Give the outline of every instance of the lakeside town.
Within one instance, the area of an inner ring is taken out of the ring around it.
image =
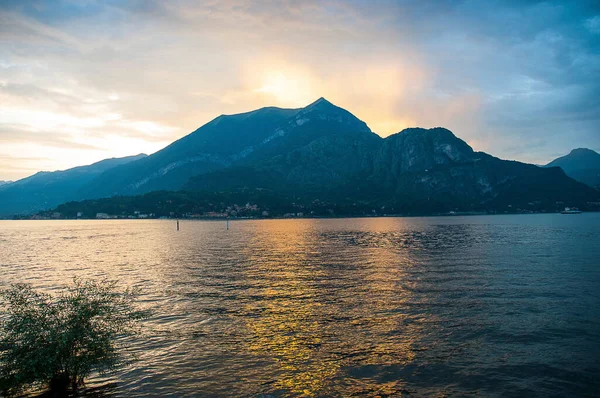
[[[275,212],[275,213],[262,209],[256,204],[247,203],[244,205],[233,204],[220,210],[202,211],[180,212],[171,211],[167,212],[149,212],[138,210],[117,214],[109,212],[77,211],[76,213],[68,212],[64,213],[59,211],[44,211],[25,217],[17,217],[23,219],[41,220],[58,219],[96,219],[100,220],[121,219],[224,219],[228,218],[247,219],[274,218],[295,218],[314,217],[325,214],[318,214],[314,211]],[[336,214],[332,208],[327,211],[330,216]],[[293,204],[303,210],[304,206]]]
[[[172,211],[167,214],[135,210],[130,213],[117,214],[105,212],[88,212],[78,211],[74,214],[67,214],[56,211],[43,211],[30,216],[14,217],[15,219],[46,220],[83,219],[87,220],[94,219],[100,220],[171,219],[209,220],[214,219],[249,219],[314,218],[363,217],[392,217],[415,216],[453,216],[476,215],[515,214],[561,213],[566,214],[581,213],[577,208],[561,207],[554,211],[525,209],[511,206],[505,211],[451,211],[419,214],[411,213],[386,213],[384,207],[378,211],[373,209],[369,212],[356,213],[352,214],[336,213],[336,209],[330,208],[324,212],[307,209],[300,205],[296,205],[303,211],[281,212],[273,212],[262,209],[256,204],[247,203],[241,206],[236,204],[227,207],[220,211],[190,212],[180,213]],[[600,203],[594,203],[596,209],[600,209]],[[561,206],[562,202],[556,205]]]

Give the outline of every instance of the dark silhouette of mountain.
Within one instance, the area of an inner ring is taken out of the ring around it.
[[[573,149],[568,155],[558,158],[543,167],[561,167],[567,175],[576,180],[593,187],[600,187],[600,154],[592,150],[584,148]]]
[[[598,197],[593,191],[569,178],[560,169],[540,169],[533,165],[499,159],[482,152],[474,152],[471,147],[444,128],[427,129],[408,129],[385,140],[375,159],[375,174],[373,179],[384,184],[385,192],[395,198],[396,204],[409,209],[417,203],[421,206],[431,205],[432,209],[447,210],[509,210],[515,207],[523,209],[551,209],[557,202],[574,201],[581,205]]]
[[[90,198],[144,193],[156,190],[177,190],[182,188],[191,177],[233,167],[248,166],[289,154],[293,151],[306,146],[325,137],[337,135],[363,133],[371,142],[382,139],[371,131],[366,124],[347,111],[332,104],[322,97],[313,103],[302,109],[285,109],[269,107],[246,113],[234,115],[222,115],[160,151],[141,160],[116,168],[105,173],[88,185],[84,192]]]
[[[12,183],[0,186],[0,216],[4,217],[17,214],[25,214],[53,208],[59,204],[71,200],[80,200],[86,197],[81,196],[80,189],[107,170],[134,161],[145,158],[146,154],[120,158],[114,158],[103,160],[87,166],[81,166],[62,171],[48,172],[43,171]]]
[[[180,189],[191,176],[229,167],[249,155],[257,149],[277,137],[277,128],[299,111],[295,109],[284,109],[272,107],[266,107],[255,111],[233,115],[222,115],[161,150],[143,159],[108,171],[92,182],[85,189],[86,196],[90,198],[118,195],[129,195],[143,193],[161,189],[174,190]]]
[[[316,199],[338,202],[352,198],[389,213],[418,213],[460,211],[474,211],[555,210],[567,203],[584,207],[600,197],[596,191],[569,178],[558,168],[542,169],[534,165],[502,160],[481,152],[477,152],[445,128],[422,129],[412,128],[382,139],[363,132],[324,135],[307,144],[244,168],[230,168],[193,177],[183,188],[189,191],[218,191],[229,192],[234,190],[267,189],[308,201]]]
[[[277,129],[267,142],[261,143],[252,154],[242,159],[231,167],[193,177],[183,188],[187,190],[205,190],[267,187],[271,189],[287,191],[301,189],[303,193],[339,190],[361,175],[367,176],[372,166],[372,157],[383,139],[371,131],[366,124],[345,110],[334,105],[321,97],[316,102],[301,110],[283,125]]]
[[[565,206],[576,206],[586,209],[600,201],[598,192],[570,178],[558,167],[542,168],[524,163],[502,160],[481,152],[477,152],[445,128],[411,128],[383,139],[372,132],[366,124],[347,111],[321,98],[303,109],[285,109],[270,107],[235,115],[222,115],[160,151],[147,157],[111,168],[90,178],[69,197],[63,196],[63,201],[143,194],[156,191],[187,191],[187,195],[177,196],[182,208],[216,211],[226,204],[219,197],[233,205],[249,198],[260,202],[269,209],[284,212],[297,206],[317,212],[332,210],[346,214],[381,213],[428,213],[454,211],[512,211],[518,209],[526,211],[555,210]],[[86,202],[89,209],[108,203],[142,203],[147,209],[151,200],[165,201],[166,194],[145,195],[137,202],[121,198]],[[163,203],[158,208],[179,214],[179,210]],[[212,207],[200,204],[208,197],[212,198]]]

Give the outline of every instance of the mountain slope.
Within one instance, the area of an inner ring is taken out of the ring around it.
[[[371,140],[381,139],[370,130],[366,124],[347,111],[332,104],[323,97],[303,109],[285,109],[270,107],[236,115],[222,115],[160,151],[140,161],[123,166],[105,173],[86,187],[86,196],[90,198],[118,195],[128,195],[149,192],[155,190],[180,190],[188,180],[192,177],[232,167],[248,167],[279,156],[287,155],[295,150],[327,136],[362,133]]]
[[[62,171],[48,172],[39,172],[31,176],[12,183],[0,186],[0,216],[4,217],[16,214],[30,213],[55,207],[59,204],[69,200],[78,200],[86,198],[80,192],[81,188],[106,171],[124,164],[145,158],[145,153],[140,155],[121,158],[106,159],[87,166],[81,166]]]
[[[361,134],[365,136],[381,138],[370,131],[368,126],[345,109],[335,106],[324,98],[320,98],[311,104],[301,109],[285,122],[278,126],[268,138],[255,147],[254,151],[250,154],[240,163],[245,164],[255,163],[279,155],[287,154],[312,142],[324,137],[342,134]]]
[[[93,199],[118,195],[133,195],[162,190],[184,190],[214,197],[221,195],[229,200],[268,195],[271,207],[276,196],[283,201],[309,204],[326,202],[350,212],[366,208],[389,213],[426,213],[452,211],[556,210],[563,206],[576,206],[586,208],[600,201],[600,193],[568,177],[559,167],[542,168],[522,163],[502,160],[481,152],[477,152],[445,128],[411,128],[383,139],[372,132],[366,124],[347,111],[322,98],[302,109],[263,108],[238,115],[222,115],[155,154],[95,173],[75,190],[61,189],[61,201]],[[50,202],[45,198],[52,189],[46,188],[20,195],[23,201],[37,195],[43,196],[45,207]]]
[[[447,129],[441,128],[426,129],[411,128],[383,139],[362,132],[325,135],[293,150],[255,164],[247,169],[231,168],[194,177],[184,186],[185,190],[210,192],[255,189],[267,189],[309,200],[329,200],[334,202],[347,199],[364,201],[397,213],[417,212],[504,210],[509,211],[513,208],[536,210],[555,210],[566,204],[585,207],[587,202],[596,201],[600,195],[592,189],[569,178],[558,168],[543,169],[533,165],[499,159],[481,152],[477,152]]]
[[[244,158],[235,163],[234,167],[211,173],[200,174],[192,178],[182,188],[186,190],[199,190],[232,189],[262,187],[282,191],[294,191],[296,186],[301,187],[304,192],[312,189],[332,191],[347,184],[349,180],[359,175],[365,175],[371,168],[372,155],[383,140],[371,131],[366,124],[347,111],[332,104],[322,97],[312,104],[301,110],[277,129],[270,137],[255,147],[254,151]]]
[[[584,183],[590,186],[595,187],[600,186],[600,154],[592,150],[584,148],[579,148],[571,151],[568,155],[555,159],[544,167],[561,167],[567,175],[576,180]]]
[[[372,156],[382,139],[374,134],[350,133],[337,133],[320,137],[302,146],[252,164],[228,168],[215,172],[198,175],[190,179],[182,188],[189,191],[229,191],[239,189],[269,189],[285,194],[293,194],[330,196],[337,192],[344,192],[348,195],[357,193],[360,189],[359,178],[368,179],[372,165]]]
[[[269,138],[279,126],[299,110],[268,107],[254,111],[235,115],[222,115],[165,148],[139,161],[106,172],[86,187],[85,194],[88,198],[92,198],[116,195],[128,195],[164,189],[177,190],[192,176],[228,167],[253,152],[254,148]]]

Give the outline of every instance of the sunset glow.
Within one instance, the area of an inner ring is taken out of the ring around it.
[[[541,163],[563,154],[567,138],[569,145],[600,149],[599,116],[594,88],[599,61],[595,46],[598,42],[595,11],[585,7],[568,11],[542,2],[521,8],[500,4],[488,15],[511,15],[516,26],[531,26],[531,36],[505,24],[499,17],[482,20],[477,2],[431,7],[384,2],[375,7],[359,2],[302,2],[284,5],[243,0],[203,3],[184,0],[176,5],[150,1],[139,7],[126,2],[117,4],[66,2],[50,3],[9,2],[0,7],[0,103],[0,179],[18,179],[38,170],[55,170],[112,157],[159,150],[221,114],[245,112],[265,106],[299,108],[322,96],[353,112],[382,137],[409,127],[446,127],[476,147],[506,158]],[[567,57],[567,49],[574,62],[563,65],[559,60]],[[534,150],[518,145],[526,136]],[[566,23],[553,23],[564,16]]]
[[[12,397],[434,397],[592,397],[600,391],[600,263],[600,3],[596,0],[107,0],[0,0],[0,396]]]

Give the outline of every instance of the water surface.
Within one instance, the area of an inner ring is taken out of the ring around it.
[[[140,361],[127,368],[104,377],[94,376],[88,385],[110,395],[125,397],[168,396],[492,396],[598,396],[600,392],[600,212],[577,215],[539,215],[458,217],[232,221],[227,231],[224,222],[182,221],[179,233],[173,220],[72,221],[0,221],[0,288],[14,282],[28,282],[49,292],[70,282],[73,277],[118,279],[123,285],[140,287],[142,305],[152,308],[155,315],[144,324],[145,335],[130,342]]]

